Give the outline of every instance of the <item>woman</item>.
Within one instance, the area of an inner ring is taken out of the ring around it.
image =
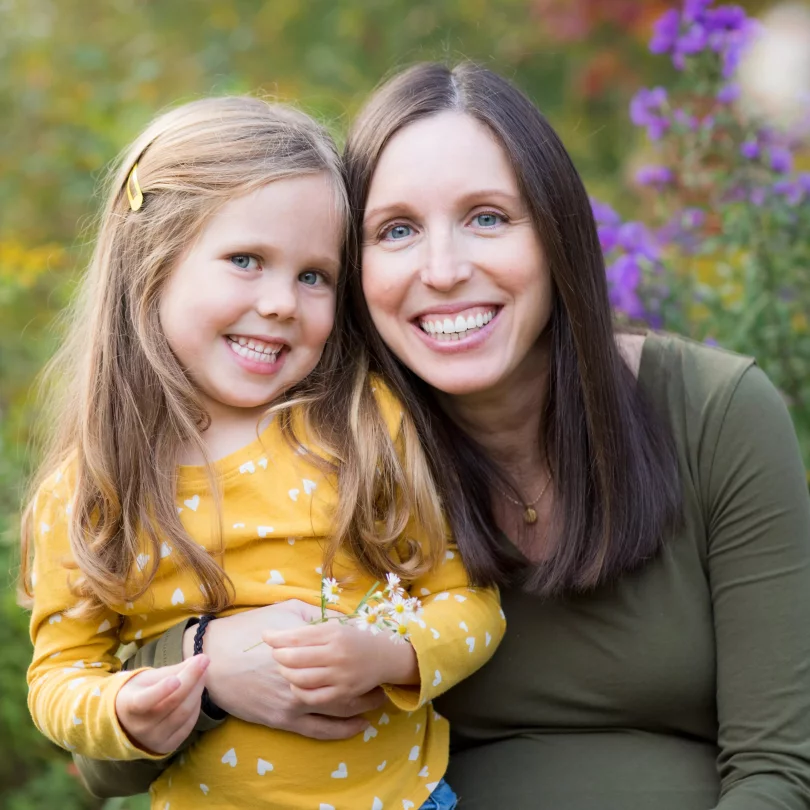
[[[673,337],[613,333],[601,253],[586,193],[558,138],[533,105],[506,81],[479,67],[420,65],[395,77],[374,94],[356,123],[346,147],[347,180],[357,218],[349,251],[351,305],[376,367],[413,411],[432,461],[456,538],[471,573],[493,572],[501,584],[508,635],[490,663],[435,704],[451,721],[455,742],[448,778],[466,808],[598,810],[798,810],[810,805],[810,504],[795,436],[780,396],[750,360]],[[271,669],[247,673],[238,653],[270,623],[306,620],[308,608],[290,604],[241,614],[211,623],[209,688],[212,701],[234,715],[317,737],[356,733],[364,722],[353,714],[379,698],[371,693],[357,707],[296,705]],[[168,663],[189,652],[190,633],[180,626],[141,652],[139,662]],[[145,774],[108,764],[84,767],[97,791]]]

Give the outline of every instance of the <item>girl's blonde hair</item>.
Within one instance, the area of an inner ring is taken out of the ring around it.
[[[330,135],[306,114],[252,97],[220,97],[191,102],[158,117],[119,159],[109,176],[107,200],[92,261],[70,313],[67,339],[45,370],[44,458],[31,492],[37,492],[49,474],[68,463],[74,473],[75,492],[69,519],[69,540],[79,576],[74,585],[80,600],[74,613],[81,614],[142,596],[155,576],[162,541],[170,541],[182,562],[200,581],[206,611],[220,611],[232,601],[232,587],[218,561],[189,537],[179,520],[175,499],[178,448],[191,443],[206,457],[202,433],[209,420],[194,387],[168,345],[158,316],[161,293],[172,269],[220,205],[279,179],[324,172],[332,178],[339,215],[346,221],[348,211],[339,157]],[[340,280],[334,333],[315,372],[290,391],[277,408],[286,436],[297,443],[290,406],[297,405],[309,439],[331,454],[332,460],[318,462],[341,473],[335,528],[327,554],[327,570],[343,545],[374,573],[395,570],[407,575],[435,562],[441,543],[424,558],[414,544],[402,564],[392,557],[393,548],[411,513],[433,533],[442,526],[434,487],[422,484],[418,450],[414,473],[402,467],[368,386],[364,354],[345,330]],[[29,600],[34,495],[25,510],[22,529],[22,587]],[[134,164],[145,200],[139,210],[132,210],[126,191]],[[138,574],[135,557],[148,545],[152,566]],[[353,379],[338,403],[333,380],[344,380]],[[354,411],[361,414],[365,426],[347,425]]]

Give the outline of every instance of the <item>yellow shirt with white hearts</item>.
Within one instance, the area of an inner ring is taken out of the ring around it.
[[[152,786],[152,807],[161,810],[220,810],[245,806],[278,810],[354,810],[420,807],[446,770],[449,744],[448,722],[434,712],[429,701],[481,667],[491,657],[506,628],[496,591],[470,588],[456,546],[450,546],[442,566],[413,583],[409,592],[422,598],[424,626],[410,625],[421,677],[420,687],[385,687],[389,699],[382,709],[366,716],[371,723],[365,733],[347,741],[319,741],[230,718],[178,758]],[[121,643],[149,641],[193,613],[199,585],[175,564],[176,556],[168,542],[162,545],[156,578],[146,595],[136,602],[119,605],[90,622],[69,617],[66,612],[75,602],[67,583],[76,574],[63,566],[71,557],[66,525],[71,498],[70,473],[53,475],[40,492],[35,512],[34,607],[31,622],[34,658],[28,674],[30,711],[38,728],[58,745],[94,758],[129,759],[151,757],[134,746],[120,727],[114,707],[116,693],[133,673],[122,673],[115,654]],[[235,587],[235,603],[228,613],[292,599],[320,605],[322,545],[335,499],[334,484],[290,447],[272,424],[257,441],[215,464],[221,482],[226,570]],[[195,540],[211,548],[216,512],[202,468],[178,468],[178,506],[184,526]],[[355,581],[341,593],[339,609],[352,611],[373,583],[369,576],[355,572]],[[146,550],[137,562],[142,569],[153,563]]]

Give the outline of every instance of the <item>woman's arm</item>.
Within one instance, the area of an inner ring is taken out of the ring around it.
[[[730,401],[716,442],[706,463],[708,470],[704,492],[708,528],[708,562],[717,646],[717,699],[719,730],[718,764],[722,793],[716,810],[799,810],[810,807],[810,504],[805,476],[790,418],[779,394],[760,370],[753,366],[744,373]]]
[[[303,625],[320,613],[318,609],[296,600],[239,613],[210,623],[205,634],[204,649],[211,661],[205,678],[211,699],[226,712],[244,720],[322,740],[346,739],[363,731],[369,724],[360,714],[376,709],[385,702],[381,689],[350,701],[320,707],[317,715],[293,695],[286,680],[280,676],[270,648],[262,644],[248,652],[244,651],[261,640],[262,631],[269,628],[282,629]],[[178,753],[189,746],[204,732],[224,722],[201,713],[197,724],[190,735],[171,756],[159,760],[116,762],[74,756],[74,760],[90,793],[104,798],[145,792]],[[125,668],[164,667],[181,662],[191,652],[195,630],[185,620],[143,647],[124,664]]]

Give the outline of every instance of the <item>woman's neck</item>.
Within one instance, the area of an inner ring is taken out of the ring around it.
[[[518,483],[523,479],[532,479],[545,464],[545,449],[542,442],[541,421],[548,393],[549,352],[546,346],[538,344],[536,351],[530,353],[517,370],[495,388],[474,394],[457,396],[439,396],[442,406],[453,420],[482,447],[496,464],[515,478]]]

